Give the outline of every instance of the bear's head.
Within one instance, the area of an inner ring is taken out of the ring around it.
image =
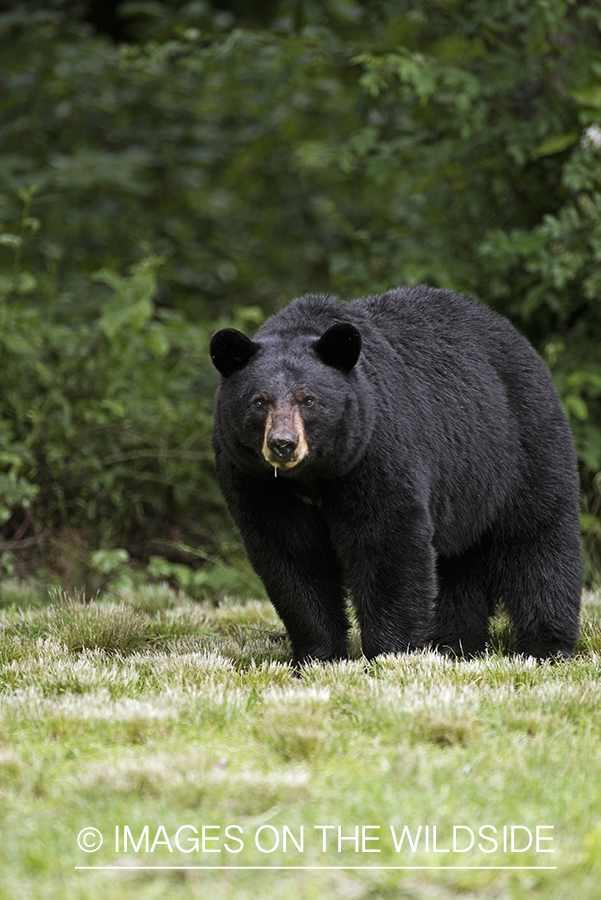
[[[222,328],[211,337],[210,357],[223,378],[216,403],[216,435],[221,446],[238,466],[255,474],[269,474],[326,476],[349,466],[350,456],[355,456],[358,442],[357,399],[358,394],[356,365],[361,354],[362,340],[359,330],[349,322],[339,322],[328,328],[320,337],[277,333],[258,334],[254,341],[233,328]]]

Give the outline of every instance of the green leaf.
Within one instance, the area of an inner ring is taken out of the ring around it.
[[[0,343],[3,344],[6,349],[13,353],[21,355],[30,354],[34,349],[33,345],[17,332],[6,332],[4,333],[0,333]]]
[[[134,331],[140,331],[143,327],[152,317],[154,313],[154,303],[147,297],[143,297],[128,308],[126,320],[128,325]]]
[[[37,280],[30,271],[21,271],[18,275],[16,281],[16,289],[18,293],[22,295],[30,293],[37,287]]]
[[[598,517],[588,513],[583,513],[581,516],[581,529],[584,533],[601,534],[601,521]]]
[[[150,328],[144,336],[145,345],[155,358],[162,359],[168,352],[170,348],[170,342],[163,328]]]
[[[23,242],[22,238],[18,235],[13,234],[9,233],[0,234],[0,245],[11,247],[16,249],[21,246]]]
[[[101,401],[101,406],[106,409],[108,409],[111,413],[120,418],[124,416],[126,412],[126,409],[123,403],[112,398],[106,398]]]
[[[562,152],[579,141],[581,133],[573,131],[567,133],[559,134],[551,136],[542,141],[535,149],[532,154],[533,158],[538,158],[552,155]]]
[[[96,551],[91,554],[91,564],[96,570],[104,574],[109,574],[128,562],[130,557],[128,551],[124,549],[119,548],[110,550],[100,550]]]
[[[41,225],[41,220],[36,217],[27,217],[24,222],[24,224],[32,233],[36,233],[40,229]]]
[[[107,268],[103,268],[96,271],[91,274],[92,279],[106,284],[111,287],[114,291],[118,293],[125,289],[127,284],[127,280],[111,269]]]
[[[595,83],[584,88],[570,91],[568,93],[570,96],[583,106],[597,108],[601,108],[601,84]]]
[[[571,394],[564,398],[564,405],[568,413],[574,415],[579,421],[584,421],[588,418],[589,412],[587,404],[583,398],[575,394]]]

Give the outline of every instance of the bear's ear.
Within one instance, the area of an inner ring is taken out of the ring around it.
[[[361,333],[352,323],[341,322],[330,327],[313,346],[320,359],[326,364],[347,373],[354,367],[358,360],[361,351],[362,343]]]
[[[210,341],[210,354],[212,362],[221,374],[226,378],[246,365],[257,351],[257,346],[244,334],[234,328],[223,328],[213,334]]]

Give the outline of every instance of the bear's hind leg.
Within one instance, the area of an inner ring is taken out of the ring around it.
[[[449,558],[439,556],[437,560],[437,571],[438,589],[435,604],[435,611],[430,640],[432,648],[446,654],[470,657],[480,654],[485,650],[489,635],[489,611],[483,563],[479,550],[471,549],[460,556]]]
[[[557,657],[572,657],[578,636],[582,585],[582,563],[579,533],[574,521],[564,522],[516,537],[510,541],[506,539],[497,543],[491,567],[492,582],[495,594],[501,597],[515,627],[518,653],[542,659]]]

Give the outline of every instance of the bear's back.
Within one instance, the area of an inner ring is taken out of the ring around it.
[[[468,346],[475,350],[513,343],[522,351],[529,346],[512,324],[483,304],[467,296],[425,286],[400,288],[383,294],[360,299],[347,305],[353,323],[356,315],[366,325],[380,333],[391,344],[401,347],[409,341],[415,346],[427,345],[429,350],[452,343],[458,349]],[[344,315],[344,308],[339,311]]]
[[[504,353],[509,344],[519,354],[536,355],[528,343],[508,321],[474,299],[450,291],[423,286],[399,288],[382,294],[369,296],[349,302],[341,301],[328,295],[308,294],[296,299],[265,323],[254,338],[259,341],[272,338],[285,342],[294,342],[302,338],[317,339],[327,328],[338,322],[350,322],[358,327],[364,339],[364,348],[366,352],[387,353],[392,348],[403,355],[403,347],[411,347],[411,354],[419,353],[420,346],[430,353],[452,346],[460,353],[469,350],[476,359],[486,350],[495,355],[495,347]]]

